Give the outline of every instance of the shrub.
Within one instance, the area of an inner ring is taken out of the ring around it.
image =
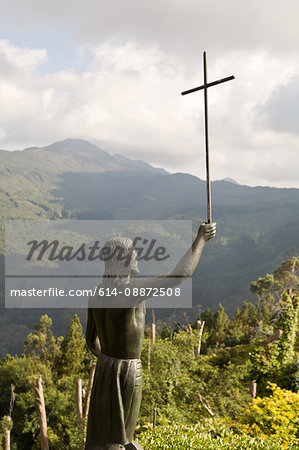
[[[249,405],[241,419],[241,422],[248,426],[243,429],[250,434],[255,434],[262,433],[269,436],[274,436],[282,439],[286,442],[293,441],[299,442],[299,394],[297,393],[279,388],[275,383],[268,383],[268,389],[272,390],[272,395],[269,397],[257,398]]]

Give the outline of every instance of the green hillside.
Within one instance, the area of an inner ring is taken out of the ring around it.
[[[205,183],[196,177],[182,173],[170,174],[162,169],[156,169],[141,161],[134,161],[119,155],[112,155],[83,140],[67,140],[41,148],[32,148],[14,152],[0,151],[0,162],[1,250],[0,266],[1,270],[1,291],[4,289],[4,244],[3,237],[5,218],[28,218],[57,219],[64,218],[97,219],[193,219],[194,232],[200,223],[205,221]],[[299,189],[279,189],[267,187],[250,187],[223,180],[212,182],[213,219],[217,222],[217,236],[207,247],[193,280],[193,304],[214,309],[220,301],[231,315],[243,300],[253,299],[249,290],[250,282],[263,274],[270,273],[283,261],[299,253]],[[21,351],[16,342],[22,342],[17,336],[24,336],[40,316],[40,310],[16,311],[1,309],[0,323],[12,337],[6,340],[11,344],[1,343],[0,351]],[[67,311],[61,315],[61,311],[51,311],[58,334],[63,334],[70,315]],[[159,316],[169,316],[173,311],[159,311]],[[199,309],[185,313],[193,319]],[[85,324],[85,311],[79,311],[80,318]]]

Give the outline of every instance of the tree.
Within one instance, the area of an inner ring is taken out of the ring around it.
[[[53,363],[59,352],[61,338],[55,338],[51,330],[52,323],[52,319],[46,314],[40,317],[40,322],[35,324],[35,329],[34,333],[30,333],[27,337],[24,344],[24,351],[30,353],[30,354],[36,362],[40,361],[46,363],[53,364]]]
[[[257,281],[251,283],[250,290],[257,295],[258,300],[257,304],[258,316],[258,325],[261,326],[262,324],[262,320],[268,319],[272,311],[273,305],[275,300],[271,292],[271,289],[274,285],[274,276],[271,274],[267,274],[264,278],[260,277]]]
[[[161,339],[170,339],[172,334],[172,333],[171,329],[169,329],[166,323],[167,322],[163,322],[163,324],[162,328],[160,332],[160,335]]]
[[[66,336],[62,341],[61,346],[60,353],[57,359],[56,365],[56,370],[59,377],[64,376],[69,376],[80,377],[87,373],[90,363],[91,357],[86,345],[86,342],[83,333],[83,329],[77,314],[75,314],[70,323]]]
[[[294,357],[294,349],[296,336],[296,332],[298,325],[299,302],[297,300],[293,301],[290,295],[285,292],[281,300],[282,306],[276,319],[274,323],[274,336],[276,331],[277,331],[276,335],[280,338],[276,342],[276,347],[278,351],[277,359],[281,364],[285,364],[293,362]]]
[[[237,309],[230,323],[230,324],[226,340],[226,345],[233,346],[243,344],[248,344],[250,341],[252,333],[252,329],[256,326],[257,322],[257,306],[247,302],[243,302],[242,309],[237,308]]]
[[[224,343],[227,332],[228,331],[229,321],[228,315],[225,312],[223,305],[220,302],[219,305],[215,312],[213,316],[211,333],[210,334],[208,341],[209,344],[214,347],[214,351],[217,351],[220,345]]]
[[[298,257],[293,257],[288,260],[283,262],[279,268],[274,271],[275,283],[275,290],[278,294],[281,298],[285,292],[288,292],[291,297],[294,295],[298,294],[298,281],[299,261]]]
[[[209,330],[212,328],[213,322],[213,316],[211,311],[210,308],[207,308],[205,311],[200,314],[200,319],[205,322],[205,328]]]
[[[298,258],[294,257],[284,262],[274,271],[274,275],[267,275],[264,279],[260,278],[256,282],[251,284],[251,286],[258,296],[258,304],[267,304],[268,308],[263,307],[259,310],[260,316],[260,326],[254,332],[254,338],[255,344],[250,356],[252,364],[252,378],[258,380],[258,389],[260,394],[265,394],[267,391],[266,386],[268,381],[273,381],[282,378],[282,373],[288,371],[287,365],[292,364],[294,361],[296,338],[296,330],[298,325],[299,303],[298,279],[297,275],[298,267]]]
[[[283,305],[284,294],[288,293],[293,300],[299,295],[298,284],[299,261],[298,257],[293,257],[288,260],[283,262],[274,272],[273,274],[267,274],[264,278],[260,278],[256,281],[251,283],[250,290],[257,295],[258,301],[258,320],[261,324],[262,321],[267,322],[272,319],[271,318]]]
[[[36,413],[35,398],[31,384],[37,377],[36,369],[37,367],[36,363],[31,356],[22,355],[20,358],[16,356],[12,357],[10,355],[0,361],[0,416],[8,415],[11,395],[11,385],[15,385],[15,403],[12,415],[14,425],[11,434],[12,442],[17,445],[17,448],[21,450],[33,447],[35,439],[39,433],[38,417]],[[51,374],[48,366],[44,364],[39,364],[38,368],[44,380],[49,384],[51,381]]]
[[[20,358],[9,356],[0,362],[0,417],[7,415],[10,397],[10,387],[13,383],[16,387],[15,392],[16,398],[13,416],[14,426],[12,432],[12,441],[20,450],[35,449],[45,445],[45,436],[48,435],[49,447],[54,450],[66,450],[83,448],[83,426],[81,430],[77,424],[75,389],[76,364],[70,373],[64,373],[62,378],[58,378],[56,368],[57,362],[60,356],[60,339],[56,339],[51,332],[52,320],[47,316],[42,316],[39,324],[36,325],[34,333],[30,333],[26,340],[26,349],[28,354]],[[67,341],[72,341],[71,337],[77,333],[71,331],[76,329],[73,322],[70,326],[70,333]],[[41,391],[37,383],[42,376],[44,400]],[[74,346],[81,352],[79,343],[74,338]],[[44,407],[36,412],[36,407],[44,403]],[[66,345],[66,355],[70,354],[68,350],[71,345]],[[81,374],[88,378],[88,372]],[[45,407],[47,411],[47,416],[45,421]],[[77,358],[84,357],[80,353]],[[81,327],[81,336],[84,341]],[[47,420],[47,433],[45,426]]]

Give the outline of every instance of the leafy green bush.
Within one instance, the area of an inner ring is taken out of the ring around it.
[[[245,449],[256,450],[254,449],[269,450],[277,450],[282,448],[289,449],[297,449],[296,443],[285,443],[281,440],[268,437],[256,437],[254,438],[250,436],[234,434],[231,430],[227,429],[217,436],[217,433],[202,431],[201,424],[193,426],[179,426],[175,425],[159,427],[155,430],[152,429],[142,433],[138,436],[138,440],[145,449],[157,450],[198,449],[212,450],[225,449],[230,450]]]
[[[249,405],[241,419],[242,424],[248,425],[244,429],[247,433],[255,435],[263,433],[264,435],[273,436],[283,439],[286,442],[293,441],[299,443],[299,394],[297,393],[279,388],[275,383],[268,383],[268,387],[272,392],[271,397],[257,398]]]

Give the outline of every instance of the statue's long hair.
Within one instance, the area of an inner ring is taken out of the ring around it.
[[[106,242],[103,248],[103,258],[105,262],[105,270],[101,282],[97,288],[97,293],[93,296],[89,298],[89,307],[100,308],[132,308],[136,299],[129,296],[122,297],[121,304],[117,293],[123,294],[124,290],[123,287],[129,283],[131,275],[135,275],[139,273],[138,267],[137,254],[133,247],[133,242],[131,239],[123,237],[114,237]],[[116,290],[116,295],[112,294],[113,290]],[[109,295],[109,290],[112,295]]]
[[[122,237],[114,237],[106,242],[104,246],[105,250],[105,268],[103,277],[100,286],[102,289],[107,287],[112,288],[129,283],[130,279],[130,275],[138,274],[138,264],[136,258],[136,253],[133,248],[133,243],[130,238]]]

